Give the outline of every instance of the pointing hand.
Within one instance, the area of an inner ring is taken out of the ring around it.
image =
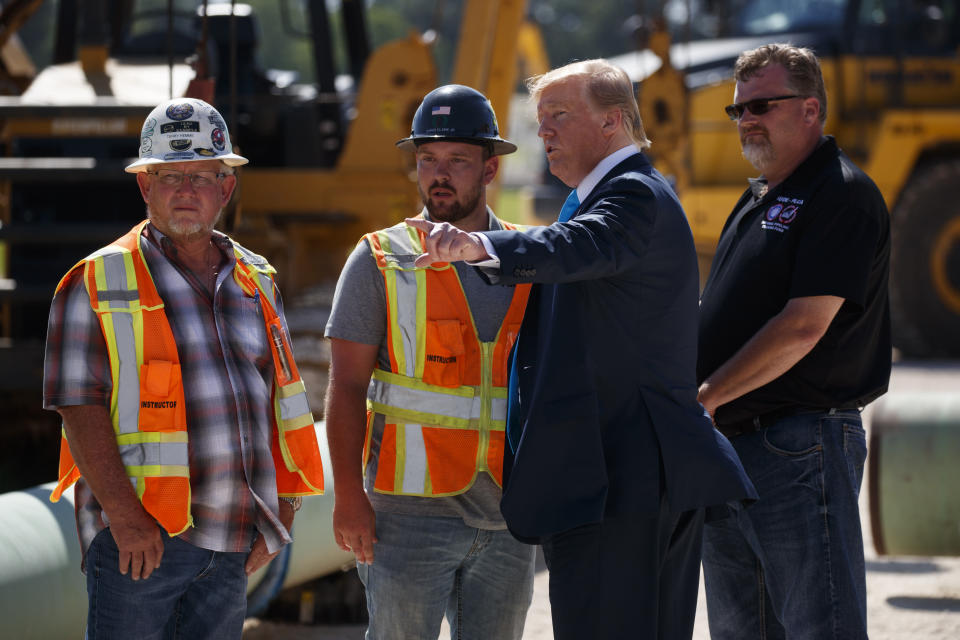
[[[472,261],[485,260],[489,257],[480,239],[474,234],[463,231],[447,222],[437,223],[417,218],[408,218],[405,223],[427,233],[424,246],[425,252],[416,259],[415,266],[420,267],[425,267],[437,262]]]

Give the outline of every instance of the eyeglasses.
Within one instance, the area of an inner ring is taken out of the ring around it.
[[[202,171],[194,173],[187,173],[170,169],[161,169],[154,172],[148,172],[148,174],[154,176],[164,185],[174,187],[179,187],[185,178],[189,179],[192,186],[197,189],[210,187],[221,182],[220,181],[228,174],[209,171]]]
[[[725,107],[725,111],[731,121],[738,121],[748,109],[754,115],[759,116],[763,115],[769,111],[772,102],[785,100],[802,97],[798,95],[785,95],[767,98],[759,98],[740,103],[735,103]]]

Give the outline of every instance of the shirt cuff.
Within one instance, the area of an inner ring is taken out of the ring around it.
[[[479,267],[496,269],[500,269],[500,260],[488,238],[483,233],[473,232],[470,234],[480,240],[483,245],[485,250],[489,257],[485,260],[473,261],[466,261],[466,263],[472,266]]]

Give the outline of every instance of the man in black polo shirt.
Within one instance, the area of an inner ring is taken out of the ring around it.
[[[726,110],[737,123],[744,155],[762,174],[742,196],[725,225],[702,297],[698,364],[699,398],[720,431],[730,438],[760,495],[759,501],[705,528],[703,560],[711,635],[714,640],[751,637],[805,639],[866,638],[865,568],[857,502],[867,448],[859,410],[887,390],[891,353],[888,304],[889,218],[882,196],[871,180],[840,151],[832,137],[823,135],[827,99],[818,61],[811,51],[785,45],[768,45],[742,54],[735,65],[735,103]]]

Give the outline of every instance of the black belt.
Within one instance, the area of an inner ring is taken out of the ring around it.
[[[792,407],[784,408],[758,415],[751,418],[725,424],[717,424],[716,428],[729,439],[748,433],[753,433],[772,426],[777,422],[787,417],[801,413],[826,413],[833,414],[837,412],[859,410],[858,406],[823,409]]]

